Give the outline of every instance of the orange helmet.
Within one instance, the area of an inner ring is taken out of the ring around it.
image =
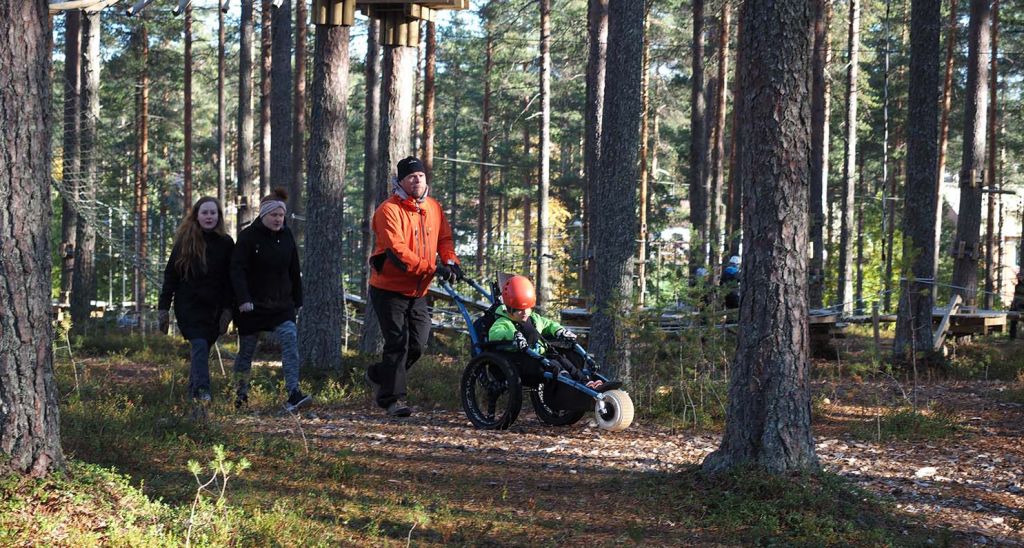
[[[533,308],[536,304],[536,295],[534,286],[530,279],[521,275],[517,275],[507,279],[502,288],[502,300],[507,307],[520,310],[529,308]]]

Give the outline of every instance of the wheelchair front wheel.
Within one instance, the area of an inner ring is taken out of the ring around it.
[[[624,430],[630,426],[634,417],[634,407],[630,396],[623,390],[614,389],[604,392],[604,402],[598,401],[595,405],[595,416],[597,424],[601,429],[615,432]]]
[[[582,418],[586,411],[556,410],[549,406],[545,400],[545,386],[542,382],[530,395],[533,408],[539,419],[546,424],[554,426],[565,426],[574,424]]]
[[[502,430],[509,428],[517,418],[522,406],[522,390],[520,378],[515,368],[500,356],[490,353],[483,353],[472,359],[466,367],[461,380],[460,393],[464,410],[470,421],[478,428]]]

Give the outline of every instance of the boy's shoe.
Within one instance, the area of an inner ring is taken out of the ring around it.
[[[375,401],[379,398],[380,391],[381,389],[381,385],[373,380],[370,375],[368,366],[364,371],[364,377],[366,381],[371,387],[373,391],[372,395]]]
[[[199,389],[194,395],[192,399],[196,402],[203,404],[209,404],[211,401],[211,397],[210,393],[206,390]]]
[[[248,397],[246,393],[238,393],[235,400],[234,405],[236,410],[240,410],[247,407],[248,401]]]
[[[403,402],[399,401],[395,401],[387,407],[386,412],[388,416],[395,417],[408,417],[412,415],[412,409]]]
[[[298,388],[290,392],[289,397],[285,405],[285,409],[289,412],[294,412],[312,402],[311,396],[303,394]]]

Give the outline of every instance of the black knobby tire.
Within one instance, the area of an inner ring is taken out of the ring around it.
[[[580,420],[587,412],[582,410],[577,411],[557,410],[551,408],[545,401],[545,396],[544,392],[545,384],[540,384],[535,391],[534,389],[530,394],[532,406],[539,419],[546,424],[554,426],[565,426],[574,424]]]
[[[470,421],[478,428],[502,430],[509,428],[517,418],[522,406],[522,388],[518,373],[504,358],[492,353],[483,353],[471,360],[464,370],[460,387],[460,394],[464,410]]]

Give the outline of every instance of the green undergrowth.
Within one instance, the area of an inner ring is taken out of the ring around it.
[[[893,409],[872,419],[859,422],[851,427],[851,433],[856,437],[863,440],[886,441],[894,440],[907,441],[927,441],[947,438],[961,431],[963,428],[959,419],[954,413],[943,409],[933,409],[915,410],[911,408],[903,407]]]

